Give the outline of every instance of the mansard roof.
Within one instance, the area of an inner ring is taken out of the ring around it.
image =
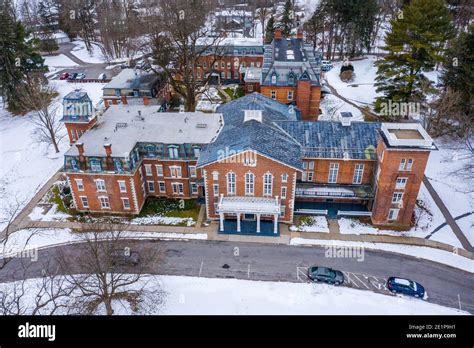
[[[79,89],[75,89],[77,90],[72,91],[66,95],[63,99],[63,101],[91,101],[91,100],[88,95],[87,92],[84,91]]]

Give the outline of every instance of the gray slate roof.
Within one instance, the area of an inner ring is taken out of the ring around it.
[[[339,121],[298,122],[280,121],[277,124],[302,145],[304,157],[313,158],[324,158],[343,159],[345,156],[349,159],[375,159],[375,150],[377,146],[378,131],[381,127],[381,123],[377,122],[352,122],[350,126],[343,126]]]
[[[275,122],[279,120],[297,120],[299,112],[290,113],[288,107],[258,93],[254,93],[225,104],[218,108],[218,112],[224,114],[224,127],[215,141],[204,148],[200,155],[197,165],[203,166],[224,158],[225,154],[234,153],[238,154],[247,150],[251,150],[292,167],[302,169],[301,152],[301,148],[299,144],[279,127]],[[244,110],[262,110],[262,122],[254,120],[244,122]]]
[[[146,73],[141,70],[137,69],[124,69],[107,84],[102,89],[138,89],[140,90],[151,89],[156,82],[160,78],[154,73]]]

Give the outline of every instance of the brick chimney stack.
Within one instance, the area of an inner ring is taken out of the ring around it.
[[[297,31],[297,33],[296,38],[299,39],[303,39],[303,30],[302,28],[298,28]]]
[[[277,39],[282,39],[282,35],[283,31],[281,28],[276,28],[274,32],[274,39],[279,40]]]
[[[112,146],[110,143],[106,143],[105,145],[104,143],[104,147],[106,155],[106,162],[107,168],[110,172],[111,171],[114,169],[112,157]]]
[[[107,157],[111,157],[112,153],[112,151],[111,144],[107,144],[109,143],[105,144],[104,145],[105,152]]]
[[[75,144],[78,150],[79,156],[79,165],[81,170],[86,170],[86,162],[84,154],[84,144],[82,143],[77,143]]]

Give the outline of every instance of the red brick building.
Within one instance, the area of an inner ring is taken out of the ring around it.
[[[265,45],[264,65],[263,65],[260,91],[264,95],[285,104],[291,104],[295,105],[300,109],[303,120],[315,121],[318,118],[321,95],[320,74],[321,74],[320,64],[316,58],[312,46],[304,43],[303,34],[299,30],[296,38],[283,38],[281,28],[275,31],[274,39],[270,45]]]

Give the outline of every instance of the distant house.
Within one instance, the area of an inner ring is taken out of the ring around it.
[[[139,69],[124,69],[107,84],[103,88],[103,97],[105,105],[108,106],[112,104],[128,104],[131,102],[135,102],[147,105],[152,99],[166,99],[164,95],[160,94],[164,85],[162,79],[156,74],[152,72],[146,72]]]

